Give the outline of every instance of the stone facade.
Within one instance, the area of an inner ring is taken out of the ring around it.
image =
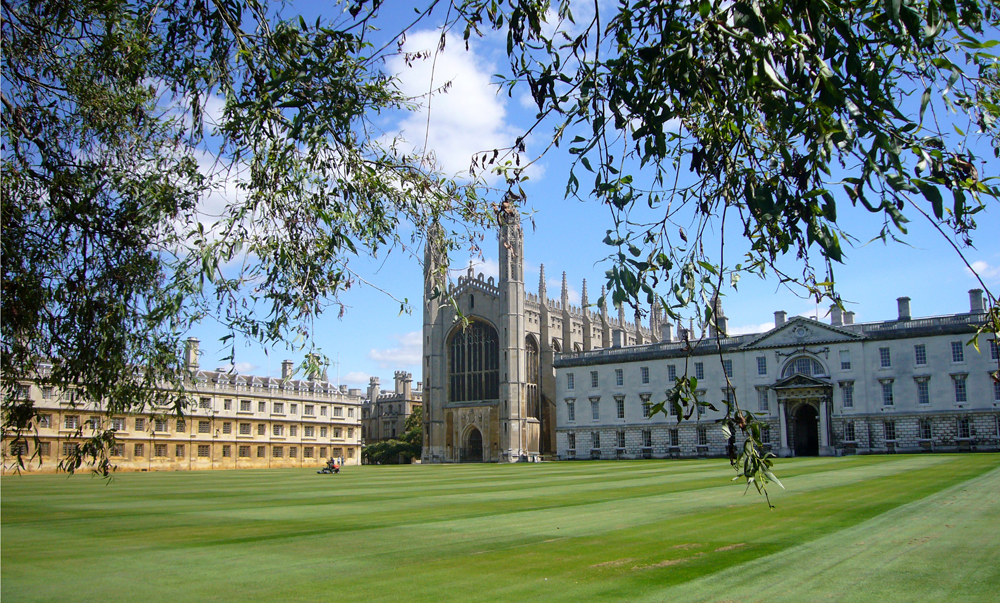
[[[381,440],[396,439],[404,434],[406,420],[422,403],[422,393],[421,382],[417,383],[416,390],[412,385],[412,374],[404,371],[397,371],[394,376],[394,391],[379,390],[379,378],[371,377],[366,399],[362,402],[362,437],[365,444]]]
[[[191,399],[181,418],[169,407],[147,409],[139,413],[109,416],[103,402],[78,399],[74,390],[60,391],[33,383],[23,383],[19,394],[32,400],[41,418],[37,425],[38,443],[30,435],[25,442],[5,441],[2,452],[5,467],[10,467],[12,448],[19,445],[29,456],[38,452],[42,462],[25,463],[27,471],[54,471],[67,446],[80,444],[95,427],[114,427],[116,442],[110,461],[120,470],[195,470],[322,466],[329,458],[342,458],[345,465],[360,464],[362,391],[334,385],[325,380],[291,380],[293,362],[282,362],[283,378],[247,376],[221,371],[202,371],[197,364],[197,339],[188,340],[188,365],[193,378],[185,385]]]
[[[1000,360],[994,336],[980,336],[981,353],[967,343],[985,319],[981,290],[972,290],[969,312],[930,318],[911,318],[908,298],[899,298],[899,316],[892,320],[854,325],[853,314],[832,309],[830,325],[799,316],[786,321],[784,312],[776,313],[775,328],[765,333],[728,337],[709,336],[697,341],[684,333],[681,341],[672,342],[665,330],[662,342],[597,350],[556,353],[554,362],[556,381],[556,448],[560,459],[723,456],[726,444],[716,422],[724,412],[707,410],[678,423],[675,416],[646,416],[645,405],[663,401],[677,378],[686,374],[698,377],[698,396],[723,410],[728,397],[766,422],[765,445],[781,456],[933,451],[997,450],[1000,445],[1000,383],[996,380]],[[599,446],[594,446],[594,433],[599,434]]]

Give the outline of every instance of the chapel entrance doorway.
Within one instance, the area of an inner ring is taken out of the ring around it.
[[[819,419],[817,409],[812,404],[801,404],[795,413],[794,436],[794,456],[819,456],[819,440],[818,435]]]
[[[477,427],[472,427],[469,433],[467,443],[465,450],[464,461],[469,462],[483,462],[483,439],[480,431]]]

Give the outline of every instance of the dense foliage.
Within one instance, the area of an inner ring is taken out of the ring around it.
[[[363,448],[362,456],[364,463],[384,465],[391,464],[408,463],[413,459],[420,459],[423,440],[423,413],[422,406],[416,406],[411,414],[406,418],[404,426],[405,430],[400,439],[390,439],[369,443]]]

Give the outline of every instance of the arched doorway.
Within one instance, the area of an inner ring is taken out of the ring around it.
[[[794,450],[795,456],[818,456],[819,452],[818,423],[818,413],[815,407],[810,404],[803,404],[796,410],[795,417]]]
[[[482,462],[483,458],[483,440],[481,432],[477,428],[472,427],[468,435],[464,461],[471,462]]]

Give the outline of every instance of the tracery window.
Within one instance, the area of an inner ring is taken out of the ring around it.
[[[786,378],[796,374],[800,374],[808,376],[826,375],[826,371],[822,365],[815,359],[805,356],[800,356],[790,361],[785,367],[782,376]]]
[[[450,398],[452,402],[494,400],[499,400],[499,346],[497,332],[493,327],[483,322],[472,321],[465,330],[457,329],[451,339],[449,350]]]
[[[527,382],[526,387],[527,417],[539,419],[539,376],[540,372],[539,363],[539,352],[538,347],[533,338],[529,336],[525,338]]]

